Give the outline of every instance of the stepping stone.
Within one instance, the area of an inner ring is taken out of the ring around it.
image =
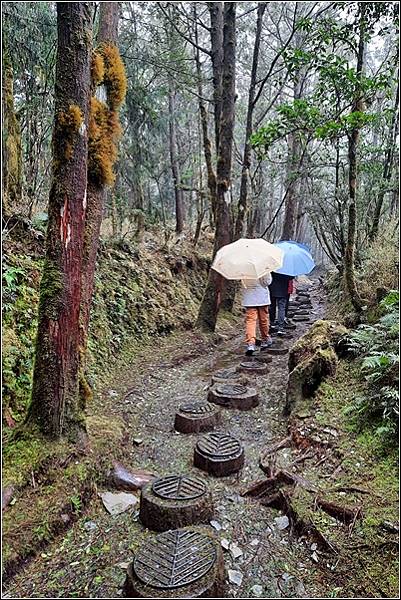
[[[294,330],[296,329],[296,325],[294,324],[286,324],[285,326],[284,324],[284,329],[287,330]],[[295,312],[293,316],[295,316],[296,313]],[[293,337],[291,334],[291,338]]]
[[[272,355],[284,355],[288,353],[289,352],[289,348],[277,342],[278,343],[272,344],[274,345],[265,351]]]
[[[224,565],[223,552],[219,541],[208,528],[194,527],[188,527],[164,532],[148,539],[142,544],[128,568],[123,590],[123,596],[127,598],[197,598],[201,597],[218,598],[226,597],[226,574]]]
[[[245,376],[235,367],[232,368],[222,369],[214,373],[212,377],[212,384],[220,384],[229,383],[236,384],[234,383],[241,384],[246,384],[247,380]]]
[[[249,410],[255,407],[259,404],[259,396],[257,390],[254,388],[247,388],[246,386],[235,384],[219,384],[214,386],[209,390],[208,401],[225,407],[243,410]]]
[[[296,314],[295,316],[300,316],[309,315],[309,310],[307,309],[299,309]]]
[[[225,476],[237,472],[243,467],[245,458],[244,455],[244,450],[240,442],[235,438],[229,434],[213,432],[204,436],[198,440],[194,450],[194,466],[199,468],[215,476]]]
[[[218,408],[207,402],[199,402],[197,403],[190,403],[180,406],[178,411],[175,416],[174,429],[182,433],[197,433],[212,430],[221,420],[221,413]]]
[[[259,375],[263,375],[267,373],[269,369],[267,365],[259,361],[246,360],[248,361],[241,362],[239,366],[240,371],[244,372],[253,373]],[[262,351],[267,353],[269,349]]]
[[[270,355],[266,354],[265,350],[262,351],[259,351],[259,352],[250,357],[249,356],[250,360],[249,362],[260,362],[266,364],[271,363],[273,359]]]
[[[191,475],[169,475],[157,479],[143,487],[140,499],[139,519],[146,528],[158,531],[164,531],[195,524],[207,523],[213,518],[214,510],[211,494],[204,481]]]
[[[310,322],[310,320],[309,316],[305,315],[294,316],[293,320],[297,322]]]

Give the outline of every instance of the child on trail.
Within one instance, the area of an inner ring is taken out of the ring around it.
[[[261,336],[261,350],[268,348],[273,343],[269,334],[269,316],[268,307],[270,304],[270,296],[268,287],[271,282],[270,274],[259,279],[251,280],[242,280],[242,304],[246,309],[246,355],[250,356],[255,352],[256,334],[256,325],[258,320]]]

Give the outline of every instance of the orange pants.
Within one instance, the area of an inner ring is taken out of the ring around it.
[[[245,340],[247,344],[255,344],[256,338],[256,325],[258,320],[262,340],[268,339],[269,335],[269,315],[267,306],[260,306],[258,307],[247,307],[246,310],[246,340]]]

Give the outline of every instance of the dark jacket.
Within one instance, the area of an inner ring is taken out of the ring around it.
[[[286,275],[272,272],[272,282],[269,287],[271,297],[282,298],[286,298],[288,295],[288,284],[289,280],[293,279],[293,277]]]

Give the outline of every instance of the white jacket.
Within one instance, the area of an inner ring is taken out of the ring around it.
[[[271,273],[257,280],[241,280],[242,288],[242,305],[245,307],[249,307],[266,306],[271,304],[269,291],[268,287],[272,280]]]

